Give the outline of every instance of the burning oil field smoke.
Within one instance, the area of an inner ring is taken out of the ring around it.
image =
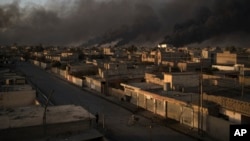
[[[238,34],[244,36],[249,36],[250,30],[250,0],[215,0],[211,6],[212,7],[200,7],[197,11],[195,16],[191,19],[181,23],[174,26],[174,31],[170,34],[165,37],[165,42],[172,44],[175,46],[182,46],[184,45],[198,42],[199,43],[211,38],[224,36],[232,34]],[[239,38],[238,36],[234,38]]]
[[[11,4],[0,5],[0,44],[10,44],[14,43],[23,44],[35,44],[70,45],[76,45],[89,46],[107,44],[116,41],[116,45],[120,46],[128,44],[139,44],[158,43],[162,41],[178,46],[205,41],[218,36],[224,39],[223,35],[242,32],[248,36],[249,30],[249,24],[250,6],[248,0],[185,0],[119,0],[56,0],[49,1],[43,6],[31,4],[22,7],[18,1]]]

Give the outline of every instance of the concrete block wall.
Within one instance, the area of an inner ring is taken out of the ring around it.
[[[181,72],[186,71],[187,71],[187,63],[185,63],[179,62],[177,65],[177,66]]]
[[[40,64],[41,68],[45,69],[49,67],[49,64],[47,63],[41,62]]]
[[[126,89],[126,92],[123,93],[131,97],[130,102],[138,106],[154,113],[160,116],[176,120],[183,124],[184,124],[193,128],[198,128],[198,126],[202,124],[200,122],[199,124],[199,119],[198,114],[199,114],[198,110],[198,106],[194,105],[189,105],[184,102],[179,101],[174,99],[161,96],[146,91],[140,90],[136,92],[132,92],[132,90]],[[206,108],[203,108],[203,121],[202,126],[203,124],[203,130],[206,131],[206,117],[208,113]]]
[[[50,69],[52,70],[51,71],[54,73],[58,74],[59,69],[55,67],[54,67]]]
[[[233,111],[243,114],[247,116],[250,116],[250,103],[248,102],[235,99],[225,97],[221,96],[217,96],[205,94],[203,94],[203,100],[204,100],[208,101],[213,102],[221,106],[222,107],[227,109]]]
[[[190,75],[174,75],[173,79],[172,80],[173,85],[180,85],[184,87],[195,87],[199,85],[199,74],[194,74]]]
[[[177,89],[177,87],[194,87],[199,86],[199,74],[195,73],[189,74],[184,74],[180,73],[178,74],[164,74],[164,81],[165,83],[169,83],[172,90],[173,89]]]
[[[33,64],[40,67],[40,62],[36,60],[33,60]]]
[[[192,107],[184,107],[186,106],[182,107],[182,112],[180,122],[188,126],[193,127],[194,127],[194,109],[193,111]]]
[[[73,75],[72,79],[72,83],[78,86],[82,87],[83,85],[83,80],[80,78],[74,77]]]
[[[171,61],[162,61],[162,65],[167,66],[174,67],[175,65],[175,63]]]
[[[131,92],[131,97],[130,102],[135,105],[137,105],[138,97],[137,98],[137,93],[135,92]]]
[[[86,77],[86,86],[92,89],[98,91],[96,92],[101,92],[101,81],[96,80],[88,77]]]
[[[4,108],[11,108],[25,106],[29,106],[34,104],[35,103],[36,95],[36,91],[34,90],[29,90],[25,91],[16,91],[4,92],[0,92],[0,105]]]
[[[159,85],[163,85],[163,81],[159,78],[158,79],[155,75],[147,73],[145,75],[146,82],[151,83],[158,84]]]
[[[233,65],[237,63],[237,55],[235,54],[230,54],[229,52],[225,52],[223,53],[217,53],[216,56],[216,64],[220,64]]]
[[[146,109],[146,100],[145,102],[146,99],[144,95],[145,94],[140,94],[139,92],[138,97],[138,106],[143,108]]]
[[[60,68],[60,75],[65,78],[67,77],[67,71],[65,70],[61,70]]]
[[[13,128],[2,130],[0,132],[0,140],[4,141],[13,140],[18,140],[22,141],[33,140],[38,139],[44,137],[44,127],[41,123],[41,125],[28,127],[17,128]],[[90,120],[85,120],[87,121],[82,121],[66,123],[52,124],[48,124],[46,127],[46,134],[48,135],[52,135],[65,134],[72,133],[83,132],[91,128]],[[32,131],[32,133],[29,132]]]
[[[155,107],[156,109],[155,105],[155,102],[153,98],[147,98],[146,96],[146,108],[147,110],[152,112],[155,113]]]
[[[109,88],[109,94],[114,97],[118,99],[119,100],[121,100],[123,97],[123,100],[125,95],[124,91],[120,90],[121,89]]]
[[[155,113],[163,117],[166,117],[166,102],[163,100],[156,99],[155,101],[156,105],[154,106],[156,106],[155,111]]]
[[[174,103],[168,102],[167,105],[167,116],[168,118],[173,119],[177,121],[180,121],[180,119],[182,112],[182,108],[178,103]]]

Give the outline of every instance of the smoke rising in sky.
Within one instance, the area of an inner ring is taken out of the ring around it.
[[[227,39],[227,34],[243,35],[248,35],[249,31],[250,13],[250,2],[247,0],[182,0],[95,0],[55,0],[53,1],[48,1],[42,5],[38,5],[30,3],[21,6],[20,1],[15,1],[11,3],[0,5],[0,44],[10,44],[14,43],[23,44],[35,44],[70,45],[81,45],[88,46],[105,44],[116,41],[117,45],[136,44],[134,45],[156,44],[163,41],[178,46],[212,41],[218,36],[223,39]]]

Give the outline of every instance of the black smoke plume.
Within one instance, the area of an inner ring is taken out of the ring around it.
[[[138,42],[144,43],[146,41],[151,42],[155,42],[164,37],[164,34],[168,33],[175,23],[192,16],[193,9],[195,9],[200,6],[199,0],[191,0],[183,2],[182,0],[70,0],[54,0],[52,1],[48,1],[45,6],[33,5],[26,5],[25,7],[21,7],[19,2],[15,2],[11,4],[0,5],[0,44],[10,44],[14,43],[23,44],[35,44],[74,45],[83,45],[104,44],[116,40],[118,41],[117,45],[121,45]]]
[[[231,34],[235,32],[243,32],[249,36],[249,18],[250,10],[249,6],[250,1],[246,0],[155,0],[66,0],[50,0],[43,6],[31,4],[21,7],[20,0],[11,4],[0,5],[0,44],[11,44],[15,43],[22,44],[41,44],[62,45],[79,45],[86,46],[101,45],[116,41],[116,45],[120,46],[128,44],[144,44],[149,42],[156,43],[163,40],[166,35],[165,42],[180,46],[192,43],[199,43],[211,38],[218,36],[222,37],[227,34]]]
[[[206,40],[220,36],[224,36],[235,33],[236,34],[241,33],[241,32],[249,35],[250,31],[250,0],[215,0],[210,7],[206,6],[201,7],[197,9],[196,14],[194,17],[184,22],[177,24],[175,24],[173,32],[165,37],[165,42],[172,44],[175,46],[182,46],[193,43],[200,43]]]

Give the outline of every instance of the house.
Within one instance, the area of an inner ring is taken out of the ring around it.
[[[165,73],[161,84],[157,76],[152,74],[147,74],[146,78],[146,82],[134,83],[124,83],[120,84],[124,87],[124,100],[156,114],[162,117],[173,119],[192,128],[196,128],[200,129],[204,131],[209,135],[216,139],[225,141],[229,139],[229,125],[234,124],[239,124],[250,123],[250,114],[248,109],[250,108],[250,100],[248,99],[242,100],[239,96],[238,98],[228,97],[228,92],[232,93],[234,88],[232,88],[229,90],[225,88],[221,88],[210,86],[204,87],[202,95],[200,94],[199,83],[199,74],[191,73]],[[209,77],[203,76],[204,79],[210,79]],[[221,77],[213,77],[217,79]],[[208,84],[204,82],[204,85],[208,85]],[[197,89],[195,92],[193,88]],[[224,92],[224,95],[220,94]],[[201,103],[201,98],[202,100],[202,106]],[[183,88],[184,86],[185,90]]]
[[[202,109],[202,115],[204,119],[204,121],[199,121],[199,115],[200,111],[198,103],[199,103],[199,95],[196,93],[185,93],[177,91],[173,91],[169,90],[163,88],[163,86],[157,84],[145,82],[142,82],[138,83],[122,83],[121,85],[124,87],[125,101],[132,103],[137,106],[141,108],[145,109],[162,117],[173,119],[192,128],[199,128],[202,122],[203,128],[203,130],[206,130],[206,124],[205,120],[208,114],[208,108],[204,106]]]
[[[2,83],[0,87],[0,108],[10,108],[22,106],[26,106],[35,105],[36,101],[36,92],[30,85],[26,84],[26,78],[22,76],[17,75],[16,73],[12,73],[8,72],[8,73],[1,74],[1,81]]]
[[[56,140],[65,140],[65,138],[73,138],[84,141],[91,140],[103,141],[103,135],[94,129],[92,124],[95,117],[81,106],[71,105],[61,105],[59,106],[48,106],[46,112],[44,107],[38,106],[34,106],[13,108],[10,110],[4,110],[0,111],[0,140],[51,140],[49,139]]]
[[[197,87],[199,86],[200,74],[196,72],[174,72],[170,73],[164,73],[164,78],[163,82],[169,85],[169,88],[173,90],[180,91],[178,90],[184,91],[185,88],[190,87]]]
[[[114,53],[112,52],[110,47],[104,47],[103,50],[102,54],[103,53],[105,55],[114,55]]]
[[[231,53],[228,51],[226,51],[222,53],[216,53],[216,64],[221,65],[232,65],[237,64],[237,54],[235,53]]]
[[[36,101],[36,91],[32,89],[32,87],[31,86],[26,84],[27,85],[2,85],[0,89],[0,108],[11,108],[15,107],[26,106],[35,105]]]
[[[91,63],[70,63],[72,64],[68,64],[66,67],[67,72],[68,70],[68,74],[79,75],[94,75],[98,73],[98,67]]]

